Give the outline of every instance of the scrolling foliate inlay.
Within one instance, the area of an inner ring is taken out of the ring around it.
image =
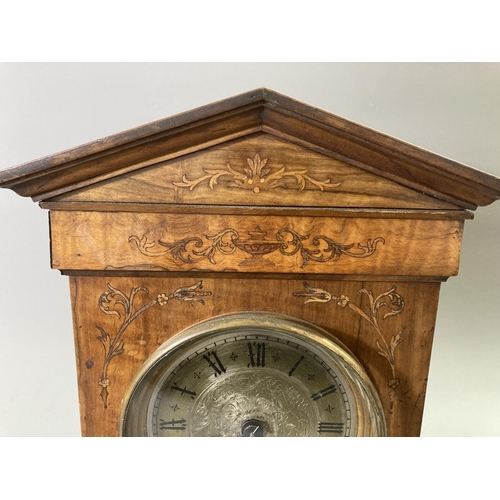
[[[220,168],[212,169],[204,168],[205,175],[190,181],[184,173],[181,182],[173,182],[173,185],[182,188],[189,188],[191,191],[205,182],[208,182],[209,187],[213,190],[220,178],[225,178],[230,181],[225,185],[229,188],[236,188],[249,190],[256,194],[266,189],[273,189],[283,187],[300,190],[304,190],[308,182],[323,192],[325,188],[332,188],[340,186],[342,182],[334,183],[329,179],[321,181],[310,176],[307,169],[296,170],[288,171],[286,166],[272,168],[268,166],[268,158],[262,159],[257,152],[253,158],[246,158],[248,167],[233,168],[228,162],[225,168]],[[293,182],[286,182],[290,180]]]
[[[400,384],[400,380],[397,376],[395,353],[396,347],[403,341],[402,336],[403,329],[393,336],[387,341],[380,327],[380,321],[399,314],[403,311],[405,304],[403,297],[396,292],[396,286],[376,297],[373,295],[372,291],[364,288],[358,289],[357,295],[363,294],[368,297],[370,306],[368,311],[365,311],[351,301],[349,297],[344,295],[336,296],[323,289],[310,287],[307,283],[304,283],[305,290],[300,292],[296,292],[292,295],[299,297],[303,297],[306,299],[304,303],[316,302],[323,303],[334,302],[338,306],[342,308],[348,308],[366,320],[372,327],[377,336],[375,344],[377,349],[377,353],[386,359],[391,369],[391,376],[388,381],[390,405],[390,409],[392,410],[396,396],[397,389]],[[381,312],[384,308],[386,312],[380,318]]]
[[[139,293],[149,294],[149,290],[142,286],[132,288],[128,295],[108,284],[108,291],[101,294],[98,302],[100,310],[105,314],[116,316],[121,322],[113,336],[109,335],[102,327],[96,326],[100,333],[97,338],[104,347],[104,360],[102,373],[98,383],[101,388],[100,395],[106,409],[108,400],[110,381],[107,373],[109,365],[112,359],[124,353],[124,341],[122,337],[125,331],[134,320],[149,309],[157,305],[164,306],[173,300],[192,303],[197,302],[205,305],[202,297],[213,295],[210,291],[202,291],[202,280],[190,286],[180,287],[170,294],[162,293],[158,294],[154,299],[144,303],[139,307],[135,307],[134,301]]]
[[[356,243],[342,244],[324,235],[316,235],[310,242],[313,247],[304,245],[310,238],[310,234],[302,235],[289,228],[283,228],[277,231],[274,240],[266,240],[267,232],[263,231],[258,227],[253,231],[247,231],[248,238],[242,238],[236,229],[228,228],[212,236],[206,235],[207,244],[198,236],[186,238],[169,243],[159,240],[151,241],[144,235],[141,239],[136,235],[129,236],[129,242],[134,244],[142,254],[151,257],[161,257],[169,254],[176,260],[191,264],[208,259],[213,266],[217,264],[215,257],[218,252],[224,255],[229,255],[234,253],[238,250],[250,256],[238,264],[242,266],[258,264],[259,265],[274,266],[274,263],[264,258],[265,255],[278,251],[284,256],[288,257],[299,254],[302,260],[300,268],[305,268],[309,261],[321,262],[337,261],[342,255],[353,258],[367,258],[376,252],[378,243],[385,244],[385,240],[381,237],[366,240],[366,244]]]

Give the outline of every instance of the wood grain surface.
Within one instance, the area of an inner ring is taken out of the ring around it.
[[[67,194],[53,198],[49,201],[98,202],[157,204],[238,205],[321,207],[357,207],[431,209],[457,209],[457,206],[428,195],[330,157],[267,134],[258,133],[243,139],[234,140],[208,149],[113,178]]]
[[[458,270],[463,221],[310,217],[282,217],[119,213],[109,212],[74,212],[52,211],[51,218],[52,267],[63,270],[156,271],[188,271],[303,273],[327,274],[448,276],[455,275]]]
[[[199,280],[198,276],[188,274],[179,278],[70,277],[71,291],[74,308],[74,323],[83,436],[117,436],[121,400],[135,374],[145,360],[165,341],[182,330],[204,319],[233,312],[250,311],[277,312],[310,321],[325,329],[344,343],[355,355],[368,372],[382,400],[390,436],[418,436],[420,431],[439,287],[439,283],[407,283],[345,282],[317,279],[305,284],[300,280],[235,279],[215,278]],[[191,300],[158,301],[159,297],[168,295],[183,287],[191,289]],[[322,290],[331,296],[327,301],[307,301],[311,289]],[[396,345],[392,364],[380,352],[384,343]],[[106,353],[118,334],[120,338],[115,343],[115,355],[110,359],[103,377]],[[130,298],[135,288],[136,292],[127,315],[116,301]],[[146,308],[123,328],[128,318],[149,303]],[[370,305],[370,295],[379,308],[375,311]],[[121,315],[109,313],[117,310]]]

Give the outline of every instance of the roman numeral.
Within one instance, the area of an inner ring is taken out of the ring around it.
[[[208,363],[215,371],[215,376],[221,375],[221,374],[226,372],[226,369],[220,360],[215,351],[211,351],[213,352],[204,355],[203,357]],[[214,357],[215,362],[210,359],[210,355]]]
[[[290,371],[288,375],[291,376],[292,376],[293,373],[297,368],[302,361],[303,361],[304,357],[305,356],[301,356],[295,364]]]
[[[160,426],[160,430],[176,430],[185,431],[186,429],[186,421],[185,419],[177,420],[166,421],[162,419],[161,418],[159,428]]]
[[[319,422],[318,427],[318,433],[333,433],[342,434],[344,429],[344,423],[324,422]]]
[[[332,385],[311,395],[311,396],[313,400],[317,400],[329,394],[334,393],[337,391],[336,386]]]
[[[171,389],[174,390],[181,392],[181,394],[186,394],[191,396],[191,400],[192,398],[193,400],[196,395],[196,392],[185,389],[187,388],[182,388],[178,387],[176,383],[174,381],[174,385],[171,386]]]
[[[265,367],[265,361],[266,343],[253,343],[253,344],[249,342],[247,345],[248,349],[248,355],[250,359],[250,363],[247,365],[248,367],[252,366],[253,367],[258,366]],[[254,350],[255,347],[255,352]]]

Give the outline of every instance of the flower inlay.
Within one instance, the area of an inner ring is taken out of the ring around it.
[[[339,307],[349,309],[356,313],[368,322],[372,327],[377,336],[375,344],[377,349],[377,353],[386,359],[389,364],[391,371],[391,376],[388,381],[390,405],[392,410],[396,397],[396,393],[397,389],[400,384],[400,380],[397,376],[395,354],[395,349],[403,340],[402,335],[403,329],[393,336],[387,341],[381,329],[380,321],[399,314],[403,311],[405,305],[403,297],[397,293],[395,285],[389,290],[375,297],[372,291],[364,288],[359,289],[357,294],[363,294],[367,296],[369,300],[369,310],[365,311],[351,301],[349,297],[342,295],[337,296],[323,289],[311,287],[306,283],[304,283],[305,290],[300,292],[294,292],[294,296],[306,298],[304,303],[318,302],[323,303],[333,302]],[[381,312],[385,309],[385,312],[380,319]]]
[[[141,293],[148,294],[149,290],[142,286],[132,288],[128,295],[108,284],[108,291],[101,294],[98,302],[100,310],[105,314],[116,316],[121,322],[113,337],[100,326],[96,326],[100,333],[97,338],[104,347],[104,360],[102,374],[97,383],[102,387],[100,395],[106,409],[108,404],[109,387],[111,383],[107,374],[109,365],[113,358],[124,353],[125,345],[122,336],[125,331],[135,319],[149,309],[157,305],[164,306],[172,300],[192,303],[197,302],[205,305],[202,297],[212,295],[211,291],[202,291],[202,280],[190,286],[180,287],[170,294],[162,293],[158,294],[156,298],[151,300],[136,308],[134,303],[137,295]]]
[[[189,181],[185,173],[181,182],[173,182],[173,185],[182,188],[187,188],[191,191],[201,184],[208,182],[208,186],[213,190],[220,178],[227,178],[226,188],[234,188],[245,189],[257,194],[266,189],[285,188],[304,190],[307,184],[311,184],[323,192],[325,188],[332,188],[340,186],[342,182],[332,183],[330,179],[320,180],[314,178],[309,175],[307,169],[293,170],[287,170],[287,166],[272,168],[268,166],[269,158],[262,159],[259,153],[256,153],[254,158],[246,158],[247,165],[238,169],[234,168],[228,162],[225,168],[218,168],[214,169],[204,168],[205,175]]]

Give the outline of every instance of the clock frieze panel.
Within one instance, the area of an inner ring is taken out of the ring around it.
[[[435,221],[408,219],[375,219],[316,217],[196,215],[192,214],[138,214],[122,212],[75,212],[53,211],[51,215],[52,245],[52,265],[58,269],[103,271],[228,271],[242,273],[260,272],[307,273],[319,274],[327,273],[360,275],[365,274],[448,276],[457,273],[463,221]],[[435,243],[431,248],[428,243],[432,237]]]

